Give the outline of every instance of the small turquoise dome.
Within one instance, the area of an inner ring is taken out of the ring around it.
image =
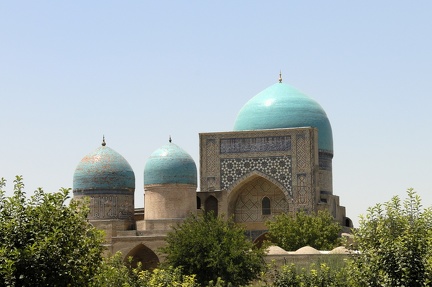
[[[94,152],[88,154],[82,159],[76,168],[73,179],[73,191],[96,190],[135,190],[135,175],[129,163],[118,153],[112,149],[106,146],[104,141],[101,147],[97,148]]]
[[[159,184],[188,184],[197,185],[197,170],[195,162],[190,155],[170,140],[170,142],[153,152],[147,161],[144,170],[144,185]]]
[[[234,127],[234,131],[275,129],[284,128],[309,127],[316,127],[318,130],[318,141],[319,149],[332,152],[333,148],[332,129],[326,114],[322,107],[313,99],[305,95],[291,86],[280,82],[269,87],[258,94],[246,103],[239,112]]]

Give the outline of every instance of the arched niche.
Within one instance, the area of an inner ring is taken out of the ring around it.
[[[345,217],[344,220],[344,226],[351,228],[353,228],[353,223],[351,219],[347,217]]]
[[[214,215],[217,216],[218,214],[218,200],[213,196],[209,196],[205,201],[205,211],[208,212],[213,211]]]
[[[143,244],[138,244],[140,245],[135,246],[127,255],[124,260],[128,262],[129,258],[132,257],[131,266],[135,268],[139,261],[142,265],[142,269],[147,270],[151,270],[155,269],[158,265],[159,263],[159,259],[155,253],[149,248]]]
[[[251,175],[250,177],[241,182],[232,190],[228,200],[229,200],[229,216],[234,215],[235,222],[246,224],[246,228],[250,230],[255,229],[266,229],[265,222],[273,216],[279,214],[289,212],[288,200],[286,194],[282,191],[280,187],[269,180],[268,179],[258,175]]]

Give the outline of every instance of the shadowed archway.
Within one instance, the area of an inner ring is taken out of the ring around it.
[[[139,244],[130,251],[127,255],[124,260],[128,263],[129,258],[132,257],[131,266],[135,268],[139,261],[142,265],[142,269],[147,270],[151,270],[155,269],[158,265],[159,263],[159,259],[155,253],[149,248],[143,244]]]
[[[218,214],[218,201],[214,196],[210,196],[206,199],[205,204],[205,211],[208,212],[213,211],[214,215],[217,216]]]
[[[269,240],[268,232],[266,232],[260,235],[255,239],[254,239],[253,243],[258,247],[261,248],[263,243],[265,242],[263,241]]]

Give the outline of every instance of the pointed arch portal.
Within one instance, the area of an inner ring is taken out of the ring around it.
[[[155,253],[149,248],[143,244],[139,244],[130,251],[127,255],[124,260],[127,261],[131,257],[132,257],[132,261],[131,263],[132,267],[136,268],[139,261],[142,265],[143,270],[151,270],[155,269],[158,265],[159,263],[159,259]]]
[[[282,213],[287,213],[289,210],[288,202],[285,194],[279,187],[265,178],[255,175],[239,184],[232,192],[233,193],[230,198],[230,214],[234,214],[234,220],[239,223],[264,222],[272,216]]]

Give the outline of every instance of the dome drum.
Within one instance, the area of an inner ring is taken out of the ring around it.
[[[164,219],[185,218],[192,213],[196,213],[196,186],[188,184],[164,184],[162,185],[148,185],[145,189],[145,219],[148,220]]]

